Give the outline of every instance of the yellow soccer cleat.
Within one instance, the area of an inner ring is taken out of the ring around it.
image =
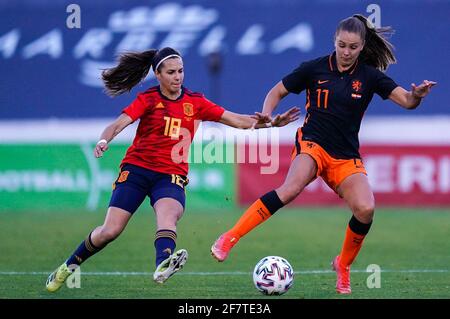
[[[56,291],[63,285],[66,280],[73,272],[67,265],[68,264],[64,263],[62,265],[58,267],[55,271],[50,274],[46,282],[46,287],[47,291],[51,292],[55,292]]]
[[[173,275],[173,274],[182,269],[187,260],[188,256],[188,252],[184,249],[180,249],[159,264],[154,273],[153,278],[156,283],[162,284]]]

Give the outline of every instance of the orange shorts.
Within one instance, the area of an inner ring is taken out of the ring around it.
[[[301,127],[298,130],[298,136],[296,145],[293,150],[292,155],[292,161],[298,154],[308,154],[314,159],[317,165],[317,170],[316,177],[320,176],[326,182],[329,187],[335,191],[342,181],[349,176],[358,173],[362,173],[367,175],[364,165],[361,159],[357,158],[353,159],[336,159],[332,157],[317,143],[310,141],[303,141],[302,136]]]

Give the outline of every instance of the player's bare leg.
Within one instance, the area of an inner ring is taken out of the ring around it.
[[[80,245],[70,257],[54,271],[48,276],[46,283],[46,289],[50,292],[55,292],[60,288],[77,267],[88,258],[101,250],[110,242],[117,238],[124,229],[132,215],[128,212],[120,208],[114,207],[109,207],[103,225],[96,227]]]
[[[279,188],[266,194],[252,204],[236,223],[233,228],[220,236],[211,247],[211,255],[220,262],[224,261],[228,256],[231,250],[239,240],[243,236],[270,217],[279,209],[297,197],[308,183],[316,177],[317,167],[315,160],[310,156],[306,154],[299,154],[292,162],[285,181]]]

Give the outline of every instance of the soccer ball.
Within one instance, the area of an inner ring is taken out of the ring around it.
[[[261,259],[256,265],[253,272],[253,280],[256,288],[265,295],[281,295],[287,292],[293,284],[294,274],[293,268],[286,259],[278,256],[268,256]]]

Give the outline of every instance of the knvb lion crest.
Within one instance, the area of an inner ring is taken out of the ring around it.
[[[189,117],[193,116],[194,114],[194,108],[193,104],[189,103],[184,103],[183,106],[183,110],[185,115]]]
[[[362,85],[361,81],[357,80],[354,80],[352,83],[352,88],[355,92],[359,92],[361,90],[362,86]]]

